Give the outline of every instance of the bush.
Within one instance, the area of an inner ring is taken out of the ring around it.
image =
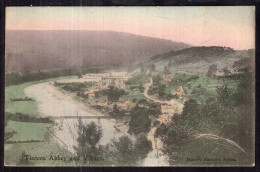
[[[84,82],[82,83],[56,83],[55,86],[57,86],[67,91],[72,92],[76,92],[81,94],[82,93],[87,89],[91,87],[94,83],[92,82]]]
[[[23,122],[27,122],[42,123],[53,123],[53,121],[48,117],[37,117],[26,114],[18,113],[14,114],[7,112],[5,114],[5,118],[7,118],[9,120]]]

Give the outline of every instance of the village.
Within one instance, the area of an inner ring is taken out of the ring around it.
[[[82,76],[81,80],[83,80],[86,82],[95,82],[95,83],[92,87],[87,90],[86,89],[83,93],[83,96],[87,97],[88,99],[92,99],[96,97],[97,97],[98,92],[102,90],[108,89],[111,87],[115,87],[120,89],[124,89],[125,87],[125,85],[126,81],[132,76],[128,76],[127,73],[123,72],[111,72],[107,73],[89,74],[87,74]],[[128,101],[119,101],[115,103],[119,109],[126,110],[130,110],[130,109],[133,105],[134,104]],[[96,106],[94,105],[106,107],[113,108],[113,105],[108,103],[108,101],[106,98],[92,103],[91,104],[92,106]]]
[[[137,102],[132,99],[125,98],[123,101],[120,97],[117,101],[112,102],[108,100],[106,96],[101,96],[100,93],[102,90],[106,90],[112,87],[117,88],[122,90],[126,90],[126,84],[129,79],[134,76],[125,72],[108,72],[104,73],[92,73],[83,75],[73,80],[67,80],[62,83],[78,83],[89,82],[94,84],[91,87],[78,94],[86,100],[86,103],[92,107],[98,108],[99,110],[104,109],[108,109],[112,110],[116,108],[120,113],[120,115],[129,115],[131,110],[136,104]],[[136,94],[143,94],[147,100],[156,104],[160,110],[160,113],[157,119],[160,123],[166,123],[170,122],[173,115],[178,114],[182,111],[183,105],[175,100],[173,99],[169,101],[158,100],[147,93],[149,88],[152,84],[152,77],[149,83],[144,84],[145,89],[143,93],[137,88],[132,89],[131,91],[128,89],[129,92]],[[177,99],[185,101],[187,98],[184,91],[181,85],[177,90],[172,92],[172,95],[176,97]],[[164,82],[169,82],[173,79],[168,76],[164,76],[163,79]]]

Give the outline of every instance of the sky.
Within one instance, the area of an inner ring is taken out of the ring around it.
[[[9,30],[100,30],[126,32],[146,36],[166,39],[178,42],[182,42],[196,46],[225,46],[237,49],[249,49],[255,47],[255,8],[251,6],[217,7],[202,7],[6,7],[6,29]]]

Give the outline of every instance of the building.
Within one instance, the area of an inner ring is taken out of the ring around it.
[[[163,78],[164,82],[167,83],[172,81],[172,78],[166,75],[164,75]]]
[[[168,114],[163,114],[159,116],[158,120],[161,122],[166,123],[170,121],[170,115]]]
[[[104,87],[100,84],[96,84],[92,86],[93,89],[98,90],[102,89]]]
[[[172,94],[175,95],[179,96],[180,99],[182,99],[184,95],[184,91],[182,87],[183,86],[178,86],[180,87],[176,90],[178,91],[176,91]]]
[[[132,106],[132,103],[127,101],[119,101],[121,102],[117,102],[116,104],[119,109],[129,110]]]
[[[174,105],[170,105],[164,104],[166,105],[161,105],[161,112],[164,114],[168,114],[171,113],[169,114],[175,113],[176,106]]]
[[[98,104],[96,105],[103,106],[108,106],[108,102],[106,98],[105,100],[95,102]]]
[[[95,92],[93,91],[87,91],[83,93],[85,94],[83,95],[87,95],[90,99],[91,98],[95,97]]]

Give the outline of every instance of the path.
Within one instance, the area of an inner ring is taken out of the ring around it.
[[[175,105],[176,107],[176,111],[177,109],[176,113],[181,114],[182,110],[184,106],[182,103],[178,102],[177,101],[173,99],[170,101],[165,101],[157,99],[148,94],[149,87],[153,84],[153,81],[151,77],[149,80],[149,83],[146,83],[145,86],[144,93],[143,93],[146,98],[154,102],[162,104]]]
[[[164,104],[165,102],[161,100],[155,98],[149,95],[148,94],[149,87],[153,84],[153,81],[151,77],[149,80],[149,81],[150,82],[145,84],[144,95],[146,98],[152,100],[152,101],[157,103]]]
[[[156,138],[154,137],[157,127],[152,127],[147,135],[147,139],[151,141],[152,143],[152,149],[153,149],[147,156],[144,161],[143,165],[154,164],[151,166],[169,166],[168,157],[167,155],[166,155],[162,152],[163,148],[163,142],[158,138]],[[148,89],[149,91],[150,86],[152,86],[153,82],[152,78],[149,78],[149,82],[145,84],[144,95],[146,98],[156,103],[162,104],[175,105],[177,110],[176,113],[181,113],[184,105],[174,100],[169,101],[165,101],[157,99],[148,94]]]
[[[195,139],[202,138],[216,139],[225,141],[232,145],[236,147],[243,152],[247,154],[245,150],[238,145],[238,144],[233,141],[219,136],[211,134],[197,134],[199,135],[195,135]]]

